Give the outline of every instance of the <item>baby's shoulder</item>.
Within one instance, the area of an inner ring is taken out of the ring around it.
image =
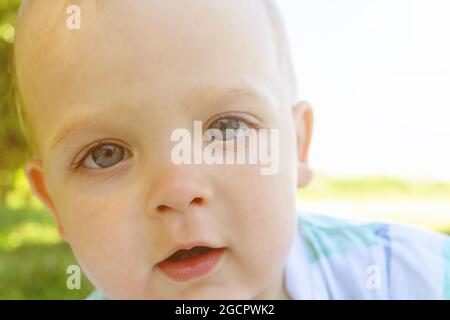
[[[416,227],[394,223],[380,222],[371,222],[360,220],[338,218],[319,214],[301,213],[299,219],[299,227],[300,233],[305,243],[309,262],[312,269],[322,278],[326,281],[329,295],[336,298],[356,298],[415,299],[424,298],[428,299],[443,298],[450,299],[450,239],[447,235]]]

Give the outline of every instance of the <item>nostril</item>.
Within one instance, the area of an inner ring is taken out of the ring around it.
[[[195,204],[200,205],[203,203],[203,199],[198,197],[194,198],[191,202],[191,204]]]
[[[195,205],[202,205],[203,203],[203,198],[197,197],[193,199],[192,199],[190,203],[190,204]],[[166,205],[158,205],[156,208],[157,211],[161,213],[165,212],[170,209],[170,207]],[[179,210],[181,210],[180,208]]]
[[[165,205],[158,205],[156,209],[158,209],[156,210],[160,212],[164,212],[169,208]]]

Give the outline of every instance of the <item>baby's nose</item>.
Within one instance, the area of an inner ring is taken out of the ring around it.
[[[173,210],[179,212],[183,212],[187,211],[188,207],[192,205],[202,205],[204,199],[200,197],[196,197],[194,198],[190,201],[184,201],[186,200],[179,197],[176,199],[172,199],[165,202],[168,204],[160,204],[156,207],[156,211],[161,213],[165,212],[169,210]]]
[[[180,212],[186,212],[191,206],[204,206],[211,200],[211,194],[205,181],[195,169],[187,167],[173,169],[165,178],[164,181],[157,186],[149,197],[149,211],[157,213]]]

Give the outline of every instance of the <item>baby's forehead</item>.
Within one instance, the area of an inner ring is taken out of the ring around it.
[[[84,59],[92,59],[101,54],[109,55],[122,53],[131,60],[136,52],[147,49],[153,54],[160,52],[166,54],[163,49],[170,46],[170,55],[176,51],[183,53],[189,46],[197,56],[212,54],[214,44],[223,53],[222,60],[229,58],[233,50],[238,53],[249,51],[257,60],[261,56],[273,51],[271,63],[278,63],[280,59],[276,54],[278,42],[273,40],[273,17],[263,4],[269,1],[251,0],[246,1],[236,0],[224,0],[220,1],[198,0],[193,1],[123,0],[94,1],[90,0],[69,1],[61,0],[35,0],[25,2],[18,20],[15,48],[15,65],[20,81],[21,73],[39,74],[51,72],[54,67],[78,64]],[[68,16],[65,9],[72,3],[80,4],[81,18],[80,30],[68,30],[66,23]],[[159,59],[170,59],[169,54]],[[186,4],[183,8],[180,3]]]
[[[44,0],[24,0],[18,14],[16,30],[16,51],[20,51],[20,47],[27,45],[27,49],[33,48],[33,44],[44,43],[39,49],[45,49],[64,40],[56,37],[62,32],[67,33],[67,23],[71,12],[69,8],[77,6],[80,13],[79,17],[85,27],[91,31],[103,28],[103,33],[107,33],[102,22],[110,23],[111,30],[121,20],[129,21],[130,26],[136,17],[146,15],[148,19],[160,20],[162,15],[168,16],[168,11],[172,11],[173,27],[175,30],[180,21],[185,20],[190,15],[197,17],[194,22],[189,28],[193,33],[202,28],[213,29],[216,21],[206,17],[229,17],[230,26],[240,27],[243,33],[253,29],[249,26],[252,22],[265,26],[259,30],[265,33],[266,39],[273,39],[276,47],[280,52],[279,56],[288,55],[288,51],[283,24],[273,0],[223,0],[213,1],[205,0],[185,1],[181,2],[175,1],[166,1],[164,6],[160,4],[160,0],[56,0],[49,1]],[[235,23],[240,20],[244,20],[248,24]],[[217,34],[217,36],[226,36],[226,34]],[[225,33],[229,30],[222,28]]]
[[[158,94],[157,86],[161,83],[176,83],[178,87],[189,86],[181,80],[186,75],[194,75],[199,79],[206,74],[214,80],[257,70],[272,79],[277,72],[277,43],[273,41],[273,18],[260,0],[228,0],[216,1],[202,0],[182,1],[187,7],[180,7],[180,2],[155,0],[61,1],[34,0],[27,2],[22,10],[16,36],[16,66],[19,86],[25,101],[25,108],[36,109],[39,101],[39,106],[55,105],[59,107],[71,99],[78,99],[81,93],[114,93],[124,89],[132,95],[130,81],[138,79],[150,87],[155,83],[153,93]],[[76,31],[65,29],[66,7],[72,3],[79,4],[81,11],[81,29]],[[57,97],[65,93],[64,100]],[[30,114],[29,119],[39,118]],[[99,77],[110,74],[106,79]]]
[[[51,26],[61,20],[65,20],[70,12],[74,12],[69,8],[79,8],[84,19],[93,13],[97,16],[104,8],[110,14],[115,12],[107,8],[120,6],[120,16],[126,19],[133,20],[132,14],[137,12],[144,13],[148,10],[139,10],[140,6],[154,4],[150,6],[152,11],[156,12],[163,7],[158,3],[162,0],[54,0],[23,0],[17,15],[18,24],[26,23],[24,20],[32,19],[34,24],[40,24],[38,29],[42,31],[53,29],[58,26]],[[215,1],[199,0],[194,1],[170,1],[171,5],[169,7],[174,11],[184,12],[188,13],[188,7],[196,7],[204,9],[203,11],[207,14],[211,13],[210,9],[215,9],[219,11],[224,15],[231,14],[243,16],[247,14],[251,16],[257,15],[257,11],[265,10],[267,21],[275,31],[275,36],[279,37],[283,27],[276,7],[273,0],[249,0],[245,1],[229,0],[219,0]],[[198,23],[202,23],[201,19]]]

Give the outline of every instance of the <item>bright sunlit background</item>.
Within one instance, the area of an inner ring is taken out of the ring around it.
[[[310,101],[315,108],[315,126],[310,160],[318,175],[312,185],[300,193],[300,205],[306,210],[324,212],[328,214],[372,219],[391,220],[442,230],[450,230],[450,99],[450,1],[444,0],[278,0],[280,10],[285,20],[299,85],[299,98]]]
[[[288,30],[299,83],[300,98],[308,100],[315,106],[316,123],[311,158],[312,164],[318,169],[334,175],[345,176],[386,175],[403,178],[417,178],[450,181],[450,1],[446,0],[278,0]]]
[[[325,214],[362,219],[394,221],[450,233],[450,0],[276,0],[285,20],[299,85],[299,98],[310,102],[315,108],[314,134],[310,162],[317,173],[311,185],[299,191],[299,205],[301,209]],[[77,263],[68,245],[62,242],[49,212],[32,196],[23,172],[24,146],[14,111],[9,66],[14,38],[15,13],[21,0],[0,0],[0,299],[82,299],[94,288],[84,276],[81,290],[67,290],[66,283],[68,266]]]

